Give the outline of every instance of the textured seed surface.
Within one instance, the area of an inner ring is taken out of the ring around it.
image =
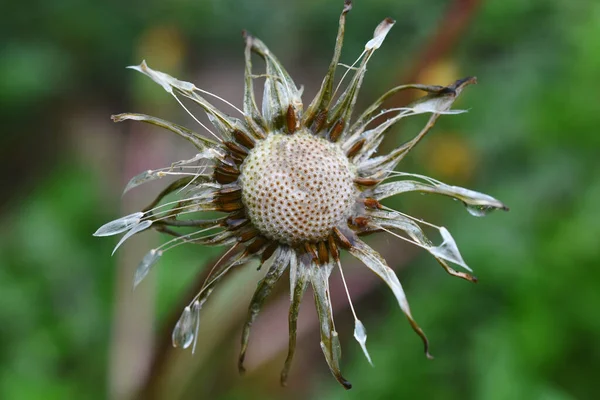
[[[356,189],[353,182],[354,176],[348,159],[337,145],[324,139],[318,138],[307,132],[300,131],[293,135],[281,134],[273,134],[257,144],[243,163],[241,170],[242,199],[249,217],[255,227],[265,236],[284,243],[293,244],[304,242],[318,242],[326,239],[334,227],[345,221],[353,206],[356,194]]]

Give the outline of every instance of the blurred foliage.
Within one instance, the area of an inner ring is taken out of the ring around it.
[[[443,119],[425,143],[401,167],[410,172],[421,172],[492,194],[510,206],[512,211],[480,219],[469,216],[459,205],[442,199],[409,195],[390,204],[449,227],[481,281],[475,286],[448,277],[423,253],[399,273],[416,317],[433,343],[434,361],[428,361],[391,296],[382,285],[356,305],[369,331],[369,348],[376,367],[371,369],[351,337],[351,328],[341,332],[345,351],[342,369],[355,388],[345,393],[327,373],[319,356],[310,361],[318,373],[292,374],[290,380],[301,380],[308,398],[347,399],[593,399],[600,363],[600,245],[600,134],[600,79],[600,3],[596,1],[490,0],[483,3],[451,56],[421,75],[427,79],[477,74],[480,84],[466,91],[458,107],[470,109],[468,114]],[[116,258],[109,258],[112,242],[91,237],[96,227],[118,215],[118,189],[124,177],[106,172],[122,166],[127,135],[115,127],[112,137],[83,136],[94,143],[113,141],[82,155],[73,123],[90,109],[107,115],[133,106],[148,89],[134,87],[132,75],[122,68],[146,58],[160,65],[159,51],[145,41],[152,32],[162,32],[173,57],[185,59],[182,78],[209,65],[217,56],[234,59],[242,83],[241,28],[249,28],[298,72],[304,66],[324,72],[332,47],[341,1],[235,1],[101,2],[61,0],[10,4],[0,16],[0,113],[4,123],[0,143],[5,174],[0,245],[0,399],[108,398],[108,363],[115,304]],[[363,105],[397,80],[436,29],[448,2],[440,0],[412,1],[357,1],[348,21],[344,62],[351,61],[382,16],[392,16],[399,21],[371,65],[362,96]],[[183,248],[160,262],[157,297],[158,333],[198,270],[219,253],[205,249]],[[300,395],[226,375],[217,379],[215,371],[231,370],[236,356],[225,350],[198,370],[194,385],[214,389],[220,399],[287,398]],[[227,337],[228,347],[237,346],[237,329],[234,337]],[[267,378],[276,383],[279,375],[272,367]],[[231,314],[246,312],[245,300]],[[403,136],[418,125],[402,125]],[[96,124],[88,129],[103,132]]]

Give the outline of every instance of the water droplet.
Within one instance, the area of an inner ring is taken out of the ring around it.
[[[112,221],[105,224],[98,229],[93,235],[94,236],[102,237],[103,236],[110,236],[118,234],[130,229],[135,225],[139,223],[140,219],[144,216],[144,212],[137,212],[132,214],[131,214]]]
[[[487,215],[491,212],[497,209],[497,207],[481,205],[475,205],[471,204],[463,203],[465,206],[467,211],[472,215],[478,217],[483,217]]]
[[[188,305],[184,310],[174,329],[172,333],[172,343],[174,347],[180,347],[184,349],[188,348],[192,343],[194,339],[195,318],[193,317],[197,314],[191,312],[193,311],[191,309]]]
[[[135,272],[134,277],[133,288],[135,289],[139,284],[146,276],[149,272],[151,268],[159,259],[163,253],[161,250],[152,249],[146,254],[140,263]]]

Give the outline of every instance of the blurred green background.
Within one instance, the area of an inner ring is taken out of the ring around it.
[[[310,292],[302,306],[298,352],[287,389],[279,387],[279,374],[287,349],[287,285],[282,283],[261,314],[251,337],[247,374],[241,378],[235,369],[242,321],[259,273],[251,266],[220,286],[203,311],[197,354],[169,347],[170,331],[200,273],[219,257],[221,250],[183,246],[165,256],[144,283],[132,294],[130,284],[134,269],[147,250],[161,238],[154,232],[131,239],[112,259],[109,255],[117,239],[91,237],[99,225],[145,206],[161,186],[146,185],[121,198],[121,191],[130,176],[194,154],[181,140],[158,129],[131,123],[113,124],[109,115],[129,111],[146,113],[196,127],[160,87],[124,67],[146,59],[150,65],[241,104],[243,77],[243,46],[239,31],[246,28],[264,41],[289,69],[309,99],[316,91],[331,57],[342,0],[316,1],[237,0],[117,1],[34,0],[5,6],[0,17],[0,89],[2,188],[0,215],[0,399],[22,399],[590,399],[597,398],[600,363],[600,100],[600,2],[593,0],[356,0],[348,19],[342,63],[353,63],[379,21],[388,15],[398,21],[369,65],[359,105],[364,107],[393,85],[410,82],[447,84],[460,77],[476,74],[480,84],[467,89],[457,105],[470,113],[442,118],[430,135],[398,168],[491,194],[511,206],[511,211],[474,219],[457,203],[441,198],[406,195],[389,205],[449,228],[481,282],[475,285],[447,276],[426,253],[380,234],[370,242],[388,258],[404,285],[415,316],[429,337],[436,360],[429,361],[388,289],[349,258],[345,268],[358,313],[369,331],[368,345],[376,368],[369,367],[352,335],[352,318],[336,274],[331,278],[336,318],[344,349],[342,371],[355,387],[346,393],[330,375],[321,353]],[[415,134],[418,123],[400,125],[385,144],[387,148]]]

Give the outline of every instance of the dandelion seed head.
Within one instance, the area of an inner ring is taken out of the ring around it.
[[[457,243],[446,229],[381,204],[386,198],[410,192],[438,194],[459,200],[472,215],[483,216],[494,210],[509,210],[502,202],[485,194],[440,182],[432,178],[395,170],[402,160],[424,137],[442,115],[458,115],[464,111],[452,109],[452,105],[465,87],[476,82],[471,76],[445,86],[431,86],[412,83],[392,88],[357,117],[354,110],[369,60],[381,47],[395,21],[387,17],[379,24],[364,50],[335,84],[335,78],[343,43],[346,15],[352,7],[351,1],[345,0],[340,17],[333,57],[316,97],[307,106],[301,102],[302,90],[263,42],[245,32],[243,109],[234,108],[244,117],[230,116],[216,108],[203,95],[232,104],[190,83],[152,69],[145,62],[133,68],[160,84],[215,140],[177,124],[143,114],[126,113],[113,116],[115,122],[133,120],[160,126],[190,142],[199,152],[193,159],[174,162],[171,166],[141,173],[128,183],[126,190],[168,176],[181,177],[165,187],[154,201],[141,211],[105,224],[94,234],[101,237],[124,233],[116,248],[133,235],[151,228],[175,237],[145,255],[134,277],[134,286],[138,285],[165,253],[183,244],[230,247],[212,268],[202,287],[183,312],[173,331],[173,346],[194,349],[197,343],[201,308],[220,281],[232,270],[255,260],[269,268],[252,297],[243,329],[238,367],[242,373],[252,325],[266,299],[287,270],[290,284],[289,347],[280,382],[285,385],[295,351],[298,313],[301,300],[308,285],[312,286],[319,322],[321,348],[332,375],[347,390],[353,386],[340,373],[341,344],[334,322],[329,280],[334,267],[338,265],[355,322],[355,338],[370,363],[371,359],[366,347],[366,330],[350,300],[351,287],[346,284],[339,254],[343,249],[359,260],[389,286],[413,329],[423,342],[425,353],[429,358],[429,341],[413,316],[401,283],[384,258],[359,237],[366,234],[384,232],[429,252],[448,274],[473,282],[477,279],[469,273],[455,271],[448,262],[472,271],[460,254]],[[386,154],[378,154],[383,138],[400,119],[423,113],[431,115],[426,124],[413,138]],[[258,108],[255,97],[251,53],[261,57],[266,66],[262,108]],[[383,103],[399,91],[416,89],[427,93],[410,104],[382,110]],[[184,96],[205,112],[214,129],[209,129],[180,101]],[[443,241],[437,246],[422,229],[437,230]],[[195,214],[215,211],[221,216],[202,219]],[[166,201],[168,195],[178,196],[178,200]]]

